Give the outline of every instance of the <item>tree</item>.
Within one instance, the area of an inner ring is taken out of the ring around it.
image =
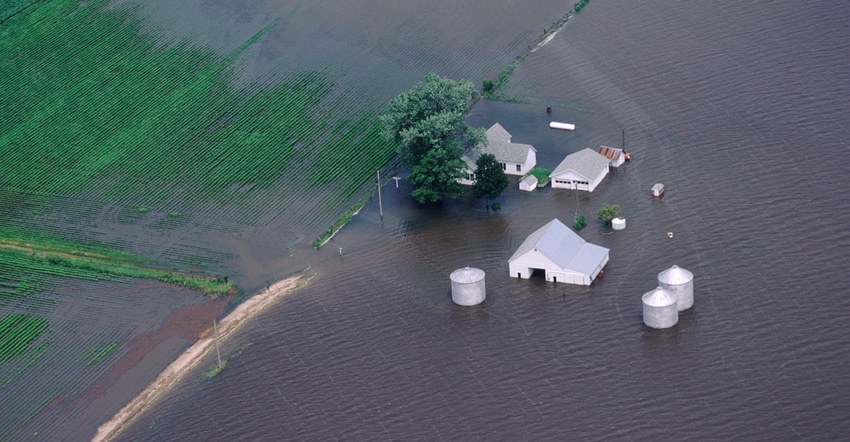
[[[587,226],[584,216],[578,213],[577,212],[574,216],[573,228],[578,231],[582,229]]]
[[[620,205],[613,205],[603,204],[603,207],[597,211],[597,217],[604,223],[606,227],[610,227],[612,223],[612,220],[620,214]]]
[[[403,164],[411,169],[410,181],[416,186],[413,195],[420,203],[439,201],[444,193],[456,192],[455,179],[462,176],[463,162],[460,158],[465,150],[475,148],[486,141],[483,129],[473,129],[464,121],[464,114],[470,101],[476,93],[473,83],[464,80],[456,81],[443,78],[435,74],[429,74],[426,79],[407,91],[403,92],[391,100],[385,113],[381,115],[382,133],[386,139],[396,143]]]
[[[475,180],[473,187],[473,195],[477,198],[485,198],[488,209],[490,200],[497,198],[509,185],[509,180],[502,167],[493,154],[485,153],[478,157],[476,161]]]
[[[417,165],[413,167],[408,179],[415,188],[412,193],[415,200],[422,204],[440,201],[443,194],[459,194],[461,184],[456,180],[463,177],[465,164],[459,157],[456,145],[449,144],[445,147],[436,147],[429,150]]]

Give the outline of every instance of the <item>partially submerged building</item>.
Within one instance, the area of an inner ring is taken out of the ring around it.
[[[609,159],[601,154],[591,149],[587,148],[569,155],[551,172],[550,177],[552,187],[576,190],[583,190],[591,192],[596,188],[609,172]]]
[[[618,167],[623,164],[626,160],[626,155],[623,149],[604,146],[600,146],[598,153],[604,156],[609,159],[610,166],[614,167]]]
[[[522,176],[536,166],[536,149],[532,146],[527,144],[515,143],[511,141],[512,136],[498,123],[496,123],[486,131],[487,145],[468,151],[461,157],[466,164],[465,177],[459,180],[461,184],[470,185],[474,183],[475,179],[474,172],[476,168],[476,161],[482,154],[487,153],[493,154],[506,174]]]
[[[543,270],[547,281],[584,285],[589,285],[599,276],[609,259],[609,249],[588,243],[556,218],[548,223],[528,236],[509,260],[509,272],[512,277],[529,278],[535,270]]]

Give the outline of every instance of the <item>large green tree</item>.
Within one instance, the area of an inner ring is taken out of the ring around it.
[[[457,180],[465,175],[463,169],[465,165],[464,161],[459,158],[458,147],[454,143],[446,146],[437,146],[427,151],[419,163],[413,167],[408,179],[415,188],[411,195],[420,203],[431,203],[441,200],[443,194],[454,195],[460,193],[461,186]]]
[[[404,165],[411,169],[410,181],[416,188],[413,193],[414,198],[421,203],[439,201],[443,194],[457,192],[456,179],[462,176],[464,164],[460,157],[466,149],[473,149],[486,142],[483,129],[473,129],[463,119],[470,101],[475,97],[476,92],[472,83],[465,80],[455,81],[430,73],[425,80],[391,100],[386,112],[380,116],[384,138],[396,143]]]
[[[473,195],[478,198],[485,198],[488,209],[490,200],[497,198],[509,185],[509,180],[502,167],[501,163],[497,161],[493,154],[485,153],[478,157],[476,161],[475,180],[473,187]]]
[[[620,206],[615,204],[616,205],[611,205],[604,203],[602,208],[598,209],[597,213],[597,217],[609,228],[612,224],[612,220],[620,215]]]

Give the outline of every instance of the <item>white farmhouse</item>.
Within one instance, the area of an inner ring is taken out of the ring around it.
[[[481,154],[486,153],[493,154],[498,162],[501,163],[504,172],[509,175],[524,175],[536,165],[536,149],[529,144],[511,143],[511,135],[498,123],[496,123],[486,131],[487,145],[467,151],[462,157],[467,166],[465,173],[465,177],[459,180],[460,184],[472,185],[475,179],[474,172],[476,168],[476,161]]]
[[[510,277],[529,278],[535,269],[544,269],[546,281],[585,285],[590,285],[597,277],[609,260],[609,249],[588,243],[556,218],[528,236],[509,260]]]
[[[609,172],[609,159],[602,155],[588,148],[569,155],[551,172],[550,177],[553,188],[561,188],[577,190],[584,190],[592,192]]]

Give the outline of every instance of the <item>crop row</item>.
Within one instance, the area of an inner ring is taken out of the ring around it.
[[[289,160],[327,152],[344,155],[356,150],[366,157],[375,147],[352,141],[363,134],[363,118],[330,134],[329,143],[316,143],[327,136],[328,123],[315,116],[321,100],[331,89],[318,74],[299,74],[272,88],[247,97],[226,87],[231,74],[208,54],[197,54],[179,45],[160,50],[127,39],[146,39],[126,25],[116,28],[115,22],[92,13],[86,16],[88,32],[62,32],[64,45],[27,41],[35,56],[18,58],[19,63],[6,63],[7,73],[34,72],[35,77],[2,75],[33,86],[19,87],[10,84],[5,90],[29,92],[11,101],[26,104],[3,114],[5,134],[0,143],[17,166],[2,178],[10,186],[30,193],[67,194],[88,190],[110,199],[160,201],[181,188],[192,186],[194,199],[205,196],[229,200],[224,191],[236,183],[251,184],[253,189],[265,189],[288,173]],[[363,177],[357,162],[318,162],[314,163],[312,184],[339,177]],[[53,47],[62,54],[74,53],[73,59],[44,51]],[[45,60],[58,60],[62,69],[46,64]],[[72,29],[80,29],[72,23],[59,22]],[[215,128],[217,121],[224,119],[228,124]],[[25,144],[29,149],[14,149]]]
[[[13,358],[25,352],[29,345],[34,341],[46,330],[50,328],[50,323],[44,318],[23,313],[13,313],[0,317],[0,362],[4,362]]]

